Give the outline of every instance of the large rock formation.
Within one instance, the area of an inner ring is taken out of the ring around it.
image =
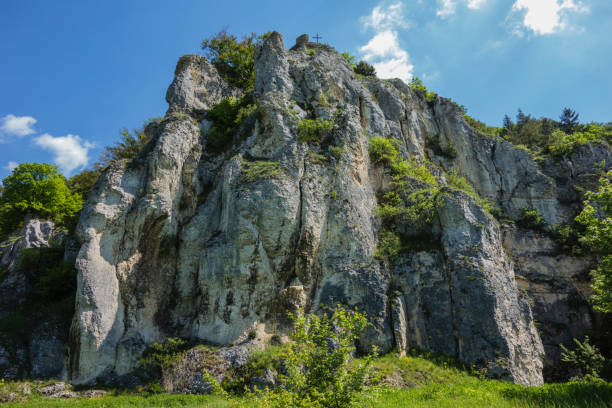
[[[101,376],[118,379],[135,371],[138,357],[150,343],[177,336],[223,345],[244,339],[249,331],[281,332],[288,329],[287,312],[301,307],[311,311],[339,303],[366,311],[372,324],[359,343],[363,350],[376,343],[384,350],[414,347],[451,355],[487,368],[491,374],[532,386],[542,383],[543,345],[535,327],[530,305],[517,286],[515,269],[525,270],[530,255],[511,242],[527,238],[504,236],[497,221],[485,212],[470,195],[446,187],[430,231],[439,244],[427,250],[404,251],[392,266],[374,256],[381,224],[375,213],[377,194],[386,189],[390,176],[369,161],[368,141],[374,134],[401,141],[401,154],[419,161],[430,160],[438,167],[439,182],[444,184],[444,173],[458,169],[483,197],[488,198],[510,218],[517,218],[522,208],[537,208],[550,225],[568,220],[574,215],[579,196],[566,200],[563,195],[575,180],[571,163],[547,163],[547,167],[561,166],[573,176],[552,178],[527,152],[504,141],[483,136],[468,126],[456,104],[439,96],[430,101],[400,81],[357,78],[342,56],[328,46],[303,42],[287,52],[280,34],[274,33],[256,48],[254,99],[260,116],[242,137],[223,150],[210,148],[204,111],[228,96],[239,96],[242,92],[226,84],[206,58],[194,55],[181,58],[167,96],[169,110],[164,120],[145,129],[154,139],[132,163],[116,163],[104,173],[88,200],[76,231],[82,244],[76,264],[79,272],[76,306],[71,335],[70,376],[75,383],[91,383]],[[308,116],[333,120],[336,129],[318,144],[297,141],[298,123]],[[600,149],[606,168],[611,164],[608,147]],[[595,164],[582,156],[581,169]],[[546,275],[557,266],[543,265]],[[522,282],[534,274],[525,273]],[[529,291],[529,282],[520,285]]]
[[[73,251],[65,251],[66,241],[70,241],[65,230],[56,226],[54,222],[27,217],[21,228],[8,240],[0,244],[0,378],[62,378],[66,376],[67,348],[70,319],[73,311],[74,293],[48,301],[35,290],[41,270],[64,259],[74,261]],[[69,287],[70,282],[64,284]]]

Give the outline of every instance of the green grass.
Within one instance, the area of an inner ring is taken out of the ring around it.
[[[384,376],[386,385],[377,398],[374,407],[381,408],[417,408],[421,407],[454,408],[490,407],[495,408],[571,408],[577,407],[594,408],[609,408],[612,404],[612,383],[581,383],[547,384],[540,387],[527,387],[505,382],[480,378],[475,371],[456,363],[449,358],[427,354],[399,358],[392,354],[375,359],[373,366],[376,373]],[[2,404],[3,407],[140,407],[233,407],[231,403],[219,397],[214,396],[157,394],[153,395],[116,395],[90,399],[49,400],[44,399],[34,392],[26,402]],[[16,383],[0,383],[0,396],[10,389],[17,390]],[[262,365],[275,355],[276,349],[269,353],[264,353],[258,360]],[[240,400],[247,407],[257,407],[253,401]]]
[[[54,407],[94,407],[99,408],[132,407],[188,407],[213,408],[232,407],[231,403],[218,397],[206,395],[179,395],[159,394],[148,396],[131,396],[127,395],[117,396],[108,396],[99,398],[85,399],[81,398],[69,399],[45,399],[38,397],[25,402],[3,404],[3,408],[7,407],[49,408]]]

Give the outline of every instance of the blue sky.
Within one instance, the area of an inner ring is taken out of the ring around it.
[[[583,121],[612,121],[612,1],[606,0],[499,0],[290,1],[104,0],[4,0],[0,6],[0,163],[0,178],[9,174],[11,166],[24,162],[48,162],[56,164],[69,176],[93,164],[103,147],[117,141],[121,127],[136,128],[149,117],[163,116],[166,109],[165,92],[172,79],[176,60],[185,53],[198,53],[200,41],[224,28],[236,34],[277,30],[284,36],[287,49],[301,33],[321,34],[325,43],[374,63],[381,77],[422,78],[429,88],[468,107],[469,114],[491,125],[499,125],[505,113],[514,115],[518,107],[535,116],[557,117],[565,105],[578,111]]]

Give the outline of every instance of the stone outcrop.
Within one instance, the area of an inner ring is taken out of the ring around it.
[[[5,319],[4,330],[0,331],[0,378],[64,378],[66,374],[67,340],[70,322],[65,313],[72,314],[74,298],[56,299],[53,305],[33,304],[39,296],[36,292],[37,270],[48,261],[47,257],[51,251],[61,260],[64,256],[64,241],[69,240],[64,229],[58,227],[51,221],[27,217],[22,228],[8,240],[0,244],[0,266],[4,274],[0,278],[0,319]],[[69,250],[65,259],[75,261]],[[24,257],[25,250],[36,250],[29,253],[30,257]]]
[[[456,170],[467,178],[481,196],[490,200],[510,218],[517,218],[522,208],[537,208],[550,225],[572,219],[579,196],[563,199],[577,176],[573,163],[536,163],[530,154],[501,140],[484,137],[468,126],[456,104],[439,96],[430,101],[398,80],[358,79],[339,53],[327,46],[308,43],[286,51],[281,35],[273,32],[256,50],[254,98],[260,116],[244,135],[222,150],[209,148],[209,124],[203,112],[224,98],[243,94],[226,83],[204,57],[187,56],[180,59],[167,96],[169,110],[164,120],[145,129],[153,140],[134,162],[117,162],[102,175],[84,208],[76,231],[81,244],[76,264],[79,272],[76,305],[70,345],[70,379],[76,383],[92,383],[98,378],[123,378],[136,370],[138,358],[150,343],[174,336],[222,345],[244,340],[250,330],[272,333],[289,330],[286,312],[302,308],[313,312],[339,303],[366,311],[372,324],[359,341],[363,350],[376,343],[383,351],[413,347],[456,356],[463,361],[486,367],[490,374],[524,384],[542,384],[543,345],[535,327],[530,304],[519,288],[533,293],[532,282],[516,278],[517,269],[529,280],[529,250],[515,249],[514,238],[503,234],[498,223],[467,195],[447,187],[430,232],[439,243],[431,250],[405,251],[393,266],[375,257],[381,223],[375,213],[377,195],[389,185],[383,170],[370,163],[368,141],[374,134],[399,140],[402,155],[419,161],[430,160],[437,166],[439,182],[444,184],[444,173]],[[308,116],[334,121],[334,130],[317,144],[298,142],[297,125]],[[603,146],[596,157],[610,168],[610,149]],[[583,170],[596,165],[585,153],[579,166]],[[553,277],[555,265],[541,264],[539,271]],[[551,176],[559,165],[572,177]],[[255,177],[247,173],[256,166],[262,166]]]

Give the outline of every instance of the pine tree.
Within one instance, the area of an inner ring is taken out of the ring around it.
[[[569,108],[564,108],[560,116],[560,120],[561,128],[565,133],[570,134],[574,132],[577,128],[579,124],[578,117],[579,119],[579,114],[573,110]]]

